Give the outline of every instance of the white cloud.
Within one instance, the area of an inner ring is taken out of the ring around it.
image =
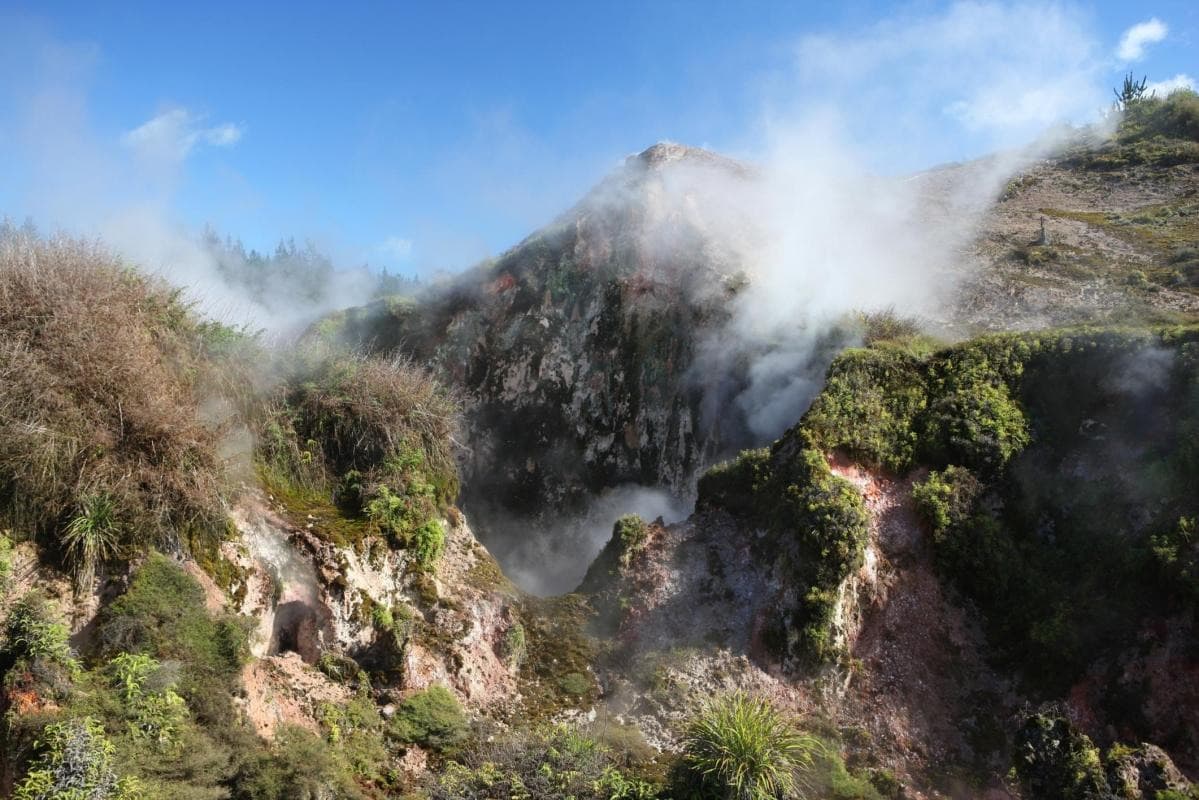
[[[217,147],[228,147],[240,140],[243,132],[241,127],[233,123],[224,123],[211,127],[203,127],[204,118],[180,106],[162,112],[136,128],[125,133],[121,138],[123,144],[133,150],[139,155],[157,161],[183,161],[199,143]]]
[[[1169,31],[1167,25],[1155,17],[1146,21],[1140,22],[1126,30],[1121,39],[1117,49],[1117,57],[1122,61],[1127,62],[1141,60],[1144,56],[1146,46],[1163,40]]]
[[[385,257],[400,261],[406,260],[411,256],[413,247],[413,242],[409,239],[396,236],[391,236],[386,239],[376,248],[379,254]]]
[[[861,31],[804,36],[797,47],[798,106],[823,101],[837,110],[866,144],[896,163],[908,163],[908,154],[915,150],[934,157],[957,148],[968,154],[1025,143],[1053,124],[1086,122],[1107,104],[1106,65],[1091,15],[1074,6],[1032,2],[1014,3],[963,1],[931,14],[900,14]]]
[[[1153,92],[1158,98],[1163,98],[1167,96],[1173,91],[1179,89],[1196,89],[1196,80],[1189,75],[1181,73],[1162,81],[1148,83],[1146,87],[1147,92]]]
[[[202,138],[209,144],[216,146],[230,146],[239,141],[243,134],[242,128],[232,123],[225,123],[209,129],[202,132]]]

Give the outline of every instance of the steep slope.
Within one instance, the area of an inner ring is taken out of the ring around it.
[[[966,322],[991,330],[1034,327],[1101,319],[1111,320],[1199,313],[1199,263],[1195,244],[1199,241],[1199,138],[1195,120],[1199,118],[1199,97],[1184,90],[1167,97],[1135,102],[1126,112],[1112,138],[1090,142],[1084,130],[1082,141],[1014,176],[985,218],[971,256],[985,267],[974,272],[960,299],[957,315]]]
[[[700,468],[745,446],[760,444],[739,397],[756,371],[790,346],[786,341],[743,342],[729,326],[735,315],[754,313],[738,305],[768,233],[754,216],[761,173],[701,150],[657,144],[629,161],[567,213],[496,260],[479,266],[417,302],[380,303],[332,317],[320,326],[321,332],[369,349],[402,353],[436,365],[447,382],[461,391],[466,408],[463,502],[488,545],[509,571],[543,591],[564,591],[582,577],[580,563],[600,549],[600,531],[625,507],[676,519]],[[1034,164],[1011,180],[998,199],[978,192],[1017,159],[999,157],[934,170],[906,179],[929,247],[958,248],[953,267],[933,282],[949,293],[925,324],[948,336],[1083,322],[1178,318],[1199,314],[1199,297],[1188,283],[1198,174],[1194,158],[1136,161],[1137,142],[1078,149]],[[864,334],[856,319],[822,320],[822,338],[805,345],[808,371],[815,379],[838,350]],[[595,513],[596,499],[620,486],[626,489]],[[669,497],[633,493],[631,485],[663,489]],[[1109,164],[1111,152],[1133,161]]]
[[[456,405],[423,370],[402,362],[324,350],[272,352],[244,333],[202,319],[170,288],[129,268],[99,248],[0,231],[0,370],[7,380],[0,411],[0,795],[24,797],[177,798],[278,798],[280,793],[352,800],[395,796],[470,736],[472,719],[539,719],[583,704],[595,693],[587,666],[591,651],[571,600],[542,602],[521,593],[503,575],[453,503],[459,481],[453,457]]]
[[[1019,730],[1029,708],[1046,705],[1108,750],[1113,764],[1138,742],[1156,741],[1185,769],[1194,770],[1199,714],[1187,676],[1195,671],[1193,520],[1199,368],[1194,361],[1199,332],[1194,327],[1153,331],[1083,329],[982,338],[922,357],[897,342],[846,352],[833,363],[827,386],[800,423],[767,451],[751,451],[701,478],[699,508],[691,520],[671,526],[623,520],[583,585],[599,612],[598,624],[618,642],[602,665],[611,710],[669,743],[695,708],[714,692],[742,689],[765,695],[838,732],[854,763],[898,777],[913,797],[1009,796],[1008,769],[1028,739]]]
[[[627,484],[662,487],[676,495],[688,494],[695,471],[730,443],[744,440],[744,424],[733,408],[705,407],[705,383],[691,373],[700,346],[727,318],[727,303],[739,286],[740,257],[724,237],[712,235],[728,205],[715,195],[717,187],[754,179],[748,167],[701,150],[662,143],[634,157],[563,216],[498,259],[473,269],[421,304],[381,304],[348,312],[323,324],[352,343],[386,351],[397,348],[419,360],[433,363],[468,399],[463,501],[501,561],[516,566],[506,555],[532,538],[538,547],[553,547],[553,540],[537,539],[536,532],[551,523],[568,536],[561,518],[584,509],[602,490]],[[566,573],[547,587],[560,591],[572,587],[596,546],[568,544],[553,565]],[[734,372],[719,379],[735,387],[742,378]],[[543,556],[527,552],[525,561]]]

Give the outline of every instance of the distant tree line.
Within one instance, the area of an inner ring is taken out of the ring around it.
[[[255,249],[247,250],[241,241],[228,236],[223,238],[209,225],[200,236],[203,247],[214,259],[218,273],[227,284],[240,290],[250,299],[269,307],[276,306],[282,301],[321,306],[341,295],[351,294],[365,301],[385,296],[415,294],[422,284],[419,278],[391,273],[385,268],[376,271],[367,264],[349,268],[338,266],[309,239],[301,246],[291,237],[279,241],[273,254],[264,254]],[[339,291],[339,287],[352,288],[349,292]]]

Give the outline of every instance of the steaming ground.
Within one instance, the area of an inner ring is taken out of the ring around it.
[[[683,499],[703,469],[743,448],[765,446],[798,421],[822,386],[826,369],[837,353],[860,342],[859,313],[892,309],[902,316],[941,321],[950,317],[957,288],[984,264],[966,255],[1002,186],[1046,146],[896,179],[871,174],[834,124],[806,124],[780,136],[767,161],[751,166],[696,148],[662,142],[631,158],[576,206],[497,260],[481,265],[406,312],[379,305],[346,333],[367,346],[380,345],[432,363],[465,395],[469,452],[464,473],[464,504],[484,543],[519,584],[537,594],[574,590],[622,512],[679,519],[689,510]]]
[[[902,179],[886,175],[962,152],[984,152],[1026,140],[1061,119],[1086,120],[1106,101],[1108,88],[1086,15],[1065,7],[959,3],[924,15],[906,14],[848,34],[809,33],[795,42],[796,61],[778,80],[781,92],[764,92],[760,117],[745,126],[754,167],[693,148],[665,144],[649,149],[648,180],[607,180],[576,211],[580,230],[615,207],[638,225],[596,225],[536,288],[552,301],[551,284],[569,284],[590,262],[635,236],[632,293],[660,291],[669,298],[646,314],[659,314],[687,292],[728,319],[700,333],[687,357],[662,360],[688,377],[683,386],[630,375],[639,396],[693,390],[702,395],[701,443],[682,468],[677,454],[656,453],[656,477],[621,462],[605,480],[613,484],[572,524],[575,512],[541,501],[537,523],[490,519],[482,536],[520,583],[537,592],[571,590],[622,512],[681,516],[679,498],[711,457],[770,442],[797,421],[821,386],[825,369],[836,351],[857,341],[843,322],[855,312],[888,308],[936,322],[947,318],[949,298],[969,273],[962,257],[1000,188],[1029,161],[1052,151],[1053,141],[949,170],[932,170]],[[183,159],[194,147],[232,147],[242,131],[228,122],[210,127],[185,109],[170,109],[125,135],[118,150],[90,130],[84,87],[65,79],[38,88],[74,101],[78,125],[64,126],[35,107],[17,109],[36,135],[22,145],[26,161],[40,165],[20,192],[27,208],[53,223],[100,234],[132,260],[187,288],[205,311],[218,319],[276,332],[298,329],[320,314],[369,299],[361,274],[328,273],[315,286],[299,287],[286,270],[248,295],[246,282],[228,280],[253,266],[243,253],[217,251],[179,226],[175,194],[184,176]],[[572,371],[578,349],[568,336],[535,357],[514,354],[523,333],[549,337],[548,328],[523,330],[516,314],[471,328],[451,309],[422,362],[450,338],[497,334],[508,342],[497,350],[528,374],[542,372],[551,355],[561,375]],[[504,294],[495,287],[505,277],[482,270],[474,295]],[[498,372],[491,366],[475,368],[470,351],[453,369]],[[504,377],[516,395],[525,392],[515,369]],[[622,439],[633,423],[623,420],[607,434]],[[551,433],[560,440],[587,426],[571,425]],[[650,435],[643,425],[632,437],[665,437],[660,424]],[[604,412],[615,416],[629,397],[619,397]],[[535,315],[540,293],[520,313]],[[539,464],[547,474],[555,469],[546,457]],[[659,485],[631,488],[628,479]]]
[[[546,530],[548,535],[537,537],[521,537],[503,526],[492,525],[490,530],[479,530],[478,535],[511,579],[522,589],[536,595],[547,596],[571,592],[579,586],[588,567],[610,538],[617,518],[627,514],[636,514],[647,520],[661,519],[667,524],[683,520],[690,515],[695,501],[676,498],[665,491],[626,484],[604,491],[580,518],[573,519],[559,527]]]

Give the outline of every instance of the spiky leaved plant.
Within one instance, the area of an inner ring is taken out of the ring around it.
[[[684,757],[687,767],[700,785],[703,796],[728,800],[778,800],[803,796],[804,775],[812,770],[814,759],[822,746],[817,738],[800,733],[785,716],[765,700],[739,692],[712,701],[688,727],[684,745]]]
[[[82,592],[89,591],[94,579],[96,565],[115,554],[119,542],[121,526],[114,503],[106,493],[84,495],[80,502],[78,512],[66,527],[63,536],[66,554],[75,574],[77,589]]]

